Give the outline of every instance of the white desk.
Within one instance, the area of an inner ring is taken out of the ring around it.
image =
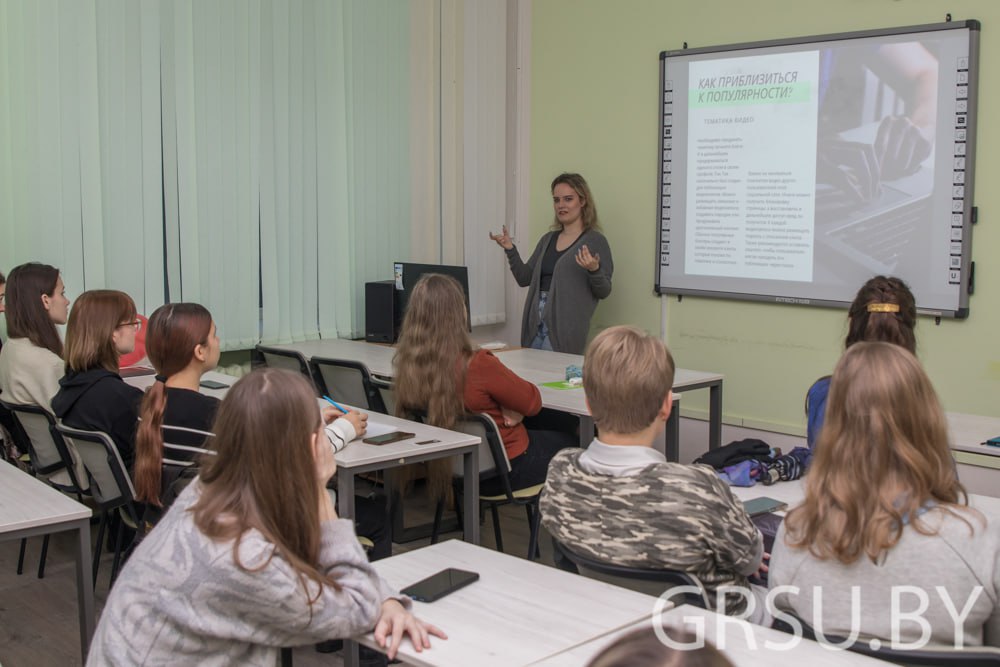
[[[475,544],[479,543],[479,438],[472,436],[386,415],[376,415],[375,418],[397,430],[415,433],[415,438],[380,446],[365,444],[358,438],[336,454],[338,514],[345,518],[353,518],[355,514],[355,476],[362,473],[395,468],[400,466],[453,456],[463,456],[463,515],[465,539]],[[236,382],[237,378],[216,371],[204,374],[203,379],[216,381],[230,386]],[[128,384],[144,389],[155,383],[154,375],[125,378]],[[229,389],[209,389],[202,387],[199,392],[222,399]],[[424,445],[416,443],[434,439],[436,442]],[[320,400],[320,405],[324,407],[328,404]]]
[[[81,645],[81,654],[85,663],[91,637],[94,631],[94,600],[90,530],[91,509],[81,504],[7,463],[0,461],[0,540],[17,539],[71,530],[78,531],[78,549],[76,567]]]
[[[704,628],[703,636],[717,648],[737,667],[800,667],[805,664],[811,667],[836,667],[856,665],[862,667],[886,667],[887,663],[862,655],[845,651],[827,649],[814,641],[806,639],[797,640],[792,635],[776,630],[721,616],[713,612],[686,605],[665,611],[661,617],[663,625],[686,629],[697,636],[700,628]],[[631,626],[563,652],[534,664],[540,667],[581,667],[620,636],[641,628],[651,628],[651,620],[648,618]],[[790,647],[783,650],[770,649],[771,643],[779,647]]]
[[[408,664],[427,666],[481,667],[527,665],[634,623],[651,614],[656,598],[515,557],[452,540],[372,563],[374,567],[393,587],[402,588],[450,566],[480,573],[480,580],[433,603],[414,603],[414,612],[418,617],[440,627],[449,637],[448,641],[431,637],[432,648],[416,654],[408,640],[404,640],[398,657]],[[372,634],[359,638],[362,643],[376,647]]]
[[[578,355],[538,350],[527,348],[497,351],[497,355],[506,366],[522,377],[540,386],[545,407],[559,408],[560,401],[567,402],[574,399],[566,396],[576,390],[558,390],[541,386],[544,383],[565,379],[565,368],[571,364],[583,368],[584,356]],[[678,393],[706,388],[710,389],[709,449],[715,449],[721,445],[722,408],[722,391],[724,375],[678,368],[675,372],[673,390]],[[671,448],[677,447],[677,438],[672,438]],[[677,460],[676,454],[672,457],[668,454],[668,460]]]

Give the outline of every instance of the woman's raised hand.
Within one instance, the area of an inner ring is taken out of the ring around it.
[[[575,256],[576,263],[590,272],[599,270],[600,265],[600,257],[598,253],[591,253],[586,245],[583,245],[578,251]]]
[[[503,225],[501,234],[493,234],[492,231],[489,235],[491,240],[495,241],[499,246],[506,250],[513,248],[513,240],[509,234],[507,226]]]

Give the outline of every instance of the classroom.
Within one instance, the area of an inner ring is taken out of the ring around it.
[[[586,367],[585,345],[625,324],[669,347],[672,393],[656,413],[655,461],[684,468],[717,446],[751,437],[785,454],[802,448],[802,470],[771,486],[723,487],[735,503],[766,497],[812,509],[807,465],[827,466],[807,436],[806,391],[822,376],[870,372],[877,364],[854,368],[870,343],[845,356],[850,296],[837,308],[656,292],[662,134],[660,52],[971,20],[978,21],[977,117],[987,119],[1000,99],[993,28],[1000,15],[994,0],[839,0],[678,0],[211,0],[0,0],[0,272],[7,277],[7,319],[0,318],[0,340],[8,350],[12,269],[30,261],[55,266],[69,302],[69,325],[52,318],[65,342],[79,296],[95,290],[118,290],[131,297],[137,338],[145,343],[150,375],[124,379],[129,388],[174,391],[147,344],[153,312],[171,302],[202,304],[211,324],[198,377],[224,385],[200,393],[221,399],[262,366],[298,369],[298,359],[268,357],[257,345],[309,359],[342,358],[365,368],[365,395],[346,398],[305,366],[311,390],[365,411],[374,433],[400,431],[415,437],[376,448],[358,442],[366,426],[331,413],[327,428],[339,474],[321,481],[321,511],[351,518],[371,558],[365,515],[371,498],[392,500],[372,538],[388,540],[391,557],[353,564],[382,592],[399,590],[448,566],[476,572],[480,580],[442,600],[387,614],[390,623],[431,622],[449,635],[420,652],[404,639],[397,657],[406,664],[587,664],[607,645],[638,628],[701,626],[729,664],[878,664],[878,651],[829,651],[806,639],[789,652],[749,646],[788,635],[753,623],[726,625],[688,598],[666,603],[649,623],[657,593],[561,560],[587,577],[563,571],[553,539],[572,540],[547,520],[548,501],[570,496],[533,468],[534,503],[508,502],[498,509],[483,500],[496,479],[475,473],[495,451],[449,422],[439,429],[429,401],[394,414],[393,400],[409,401],[403,368],[416,325],[402,326],[396,348],[363,342],[371,326],[366,284],[401,280],[399,263],[467,267],[467,339],[496,353],[462,352],[471,366],[488,355],[491,373],[515,373],[519,408],[511,424],[495,402],[473,410],[469,387],[416,375],[421,386],[464,390],[466,411],[493,413],[502,459],[523,455],[508,433],[545,430],[584,447],[613,429],[591,397],[595,387],[553,388]],[[915,365],[892,358],[936,396],[925,432],[947,432],[945,487],[959,482],[990,525],[1000,513],[1000,459],[983,441],[1000,436],[1000,295],[992,251],[1000,242],[993,220],[994,134],[983,121],[974,134],[975,222],[966,226],[975,276],[966,317],[915,317]],[[53,536],[44,578],[37,577],[42,531],[4,519],[33,505],[0,502],[0,590],[14,605],[0,605],[0,664],[81,664],[81,649],[97,636],[110,662],[114,633],[101,626],[113,568],[125,578],[156,562],[117,562],[113,538],[98,552],[81,544],[100,545],[101,510],[42,483],[48,473],[2,485],[49,493],[72,515]],[[599,235],[582,226],[590,247],[564,260],[591,275],[585,316],[572,320],[581,345],[558,345],[566,330],[545,329],[549,347],[537,351],[527,330],[537,287],[530,271],[521,279],[506,243],[513,243],[525,263],[541,237],[562,225],[558,193],[569,190],[586,208],[588,196],[599,208]],[[219,663],[261,660],[303,664],[385,664],[369,627],[325,639],[348,640],[328,654],[306,632],[291,642],[251,640],[251,653],[215,653]],[[970,656],[954,651],[925,664],[1000,664],[999,607],[966,638]],[[518,623],[520,595],[549,598]],[[463,339],[429,329],[424,351]],[[471,620],[492,602],[497,605],[495,630]],[[51,630],[24,621],[59,610]],[[561,416],[542,425],[523,416],[526,410]],[[951,503],[951,492],[933,490],[927,503]],[[504,633],[524,641],[481,648]],[[574,622],[590,613],[601,619],[584,630]],[[795,572],[822,572],[822,559]],[[858,274],[852,292],[875,274]],[[485,394],[503,385],[491,374]],[[784,569],[777,580],[802,584]],[[829,400],[852,400],[844,388]]]

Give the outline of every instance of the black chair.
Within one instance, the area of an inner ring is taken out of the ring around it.
[[[51,486],[65,493],[75,495],[80,502],[84,494],[88,493],[86,484],[81,485],[75,460],[62,437],[55,428],[56,423],[54,417],[47,411],[36,405],[13,404],[0,400],[0,405],[13,415],[15,430],[14,436],[19,445],[27,451],[32,468],[35,474],[44,478]],[[39,562],[38,578],[43,578],[49,540],[47,534],[43,539]],[[19,552],[17,575],[22,573],[27,539],[22,539]],[[54,474],[64,471],[68,474],[69,483],[60,483],[51,479]]]
[[[544,483],[522,488],[513,488],[510,481],[510,463],[496,423],[487,413],[468,415],[451,429],[480,437],[479,458],[480,483],[488,482],[488,488],[499,489],[498,493],[480,492],[480,505],[490,508],[494,530],[497,550],[503,553],[503,541],[498,509],[500,505],[512,504],[525,506],[529,527],[528,559],[533,560],[539,556],[538,539],[540,520],[539,502]],[[461,507],[462,473],[461,459],[456,459],[454,485],[457,507]],[[432,543],[436,543],[439,535],[444,502],[439,502],[435,514]]]
[[[316,357],[309,359],[309,368],[321,393],[339,402],[363,408],[369,411],[388,414],[378,388],[372,379],[371,374],[365,365],[351,360]]]
[[[318,392],[319,386],[316,379],[312,374],[308,363],[305,357],[297,351],[261,345],[257,345],[254,350],[255,361],[252,360],[255,367],[261,365],[268,367],[289,370],[304,375]]]
[[[93,562],[93,577],[96,584],[104,533],[113,519],[121,522],[118,528],[110,581],[114,583],[123,553],[128,553],[145,534],[145,523],[142,519],[142,513],[135,500],[135,491],[130,477],[116,446],[109,436],[102,432],[71,428],[63,424],[57,424],[56,428],[68,442],[74,445],[88,473],[92,496],[103,512]],[[122,544],[126,526],[134,531],[131,542],[127,545]]]
[[[559,569],[587,576],[591,573],[599,575],[598,579],[608,577],[665,584],[664,590],[681,586],[690,587],[685,591],[669,597],[678,605],[686,604],[705,609],[710,609],[710,601],[705,587],[695,575],[680,570],[643,568],[619,565],[594,558],[572,550],[553,536],[554,560],[555,564]]]
[[[893,664],[924,667],[939,667],[943,665],[954,665],[958,667],[1000,667],[1000,649],[992,647],[950,648],[910,649],[893,649],[888,641],[879,642],[877,649],[872,647],[870,638],[860,639],[845,649]],[[802,636],[811,640],[817,640],[817,634],[811,626],[795,614],[784,610],[784,614],[797,620],[802,626]],[[795,630],[791,625],[781,620],[775,619],[772,623],[773,628],[793,634]],[[845,638],[824,633],[823,641],[842,646],[847,642]]]

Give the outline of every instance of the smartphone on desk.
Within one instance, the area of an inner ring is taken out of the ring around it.
[[[383,445],[403,440],[414,437],[415,434],[406,432],[395,431],[388,433],[363,439],[362,442],[367,444],[376,445]]]
[[[204,388],[217,390],[221,389],[225,389],[229,388],[229,385],[224,383],[212,380],[201,380],[199,385]]]
[[[747,513],[752,517],[772,512],[781,511],[787,509],[787,503],[768,497],[757,497],[743,502]]]
[[[448,568],[416,583],[401,590],[401,592],[420,602],[432,602],[441,598],[474,582],[480,578],[478,573],[452,568]]]

